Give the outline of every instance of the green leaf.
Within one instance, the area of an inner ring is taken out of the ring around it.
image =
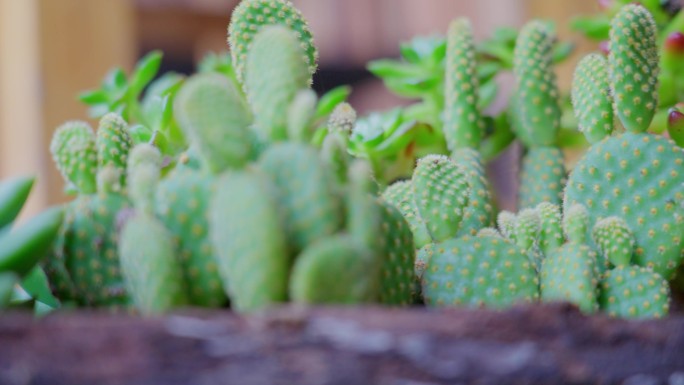
[[[442,36],[433,35],[429,36],[419,36],[412,39],[411,41],[400,44],[400,50],[402,57],[410,63],[414,63],[415,64],[423,62],[427,59],[438,61],[440,61],[444,58],[446,51],[446,39]]]
[[[163,55],[161,51],[152,51],[141,59],[138,63],[131,77],[130,88],[130,93],[135,96],[139,95],[146,86],[154,79],[160,68]]]
[[[103,84],[103,89],[105,93],[109,95],[109,100],[118,99],[123,96],[127,87],[127,77],[123,69],[119,68],[115,68],[106,74]],[[115,98],[112,97],[116,95],[121,95]]]
[[[146,126],[140,124],[136,124],[129,128],[129,134],[134,144],[149,143],[152,137],[153,131],[152,129]]]
[[[329,91],[322,96],[319,100],[315,116],[317,118],[323,117],[332,113],[335,107],[346,100],[352,92],[352,88],[348,86],[339,86]]]
[[[408,78],[421,76],[425,73],[422,68],[415,65],[398,61],[387,59],[381,59],[370,62],[367,67],[370,72],[377,76],[385,79],[390,78]]]
[[[59,307],[59,301],[53,296],[49,286],[47,277],[44,272],[40,267],[36,267],[22,280],[21,286],[32,298],[45,304],[53,308]]]
[[[88,105],[93,105],[105,103],[108,101],[108,95],[102,90],[94,90],[88,91],[83,92],[78,95],[78,99],[82,102]]]
[[[481,85],[479,89],[478,109],[483,110],[489,107],[496,98],[499,88],[497,83],[492,80]]]
[[[12,297],[14,290],[15,285],[18,281],[18,277],[14,274],[10,272],[2,272],[0,275],[0,309],[5,308],[9,303]]]
[[[485,62],[478,65],[477,68],[477,73],[478,79],[482,85],[483,84],[493,79],[503,68],[501,64],[497,62]]]
[[[553,59],[555,63],[559,63],[565,61],[573,52],[576,46],[571,42],[559,42],[554,48],[553,55]]]
[[[610,25],[610,19],[606,16],[603,15],[595,17],[580,17],[576,18],[571,21],[571,28],[584,34],[591,39],[600,41],[609,39]]]

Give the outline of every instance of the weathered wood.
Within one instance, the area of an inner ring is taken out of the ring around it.
[[[598,316],[588,318],[566,304],[515,308],[505,312],[456,310],[450,311],[430,311],[422,309],[398,310],[374,308],[328,308],[308,309],[287,307],[248,317],[240,317],[227,312],[195,313],[155,319],[140,319],[133,316],[97,314],[60,314],[36,322],[28,315],[8,315],[0,318],[0,384],[62,385],[99,384],[155,385],[196,384],[402,384],[665,384],[678,385],[684,382],[684,317],[673,317],[660,321],[630,322]]]

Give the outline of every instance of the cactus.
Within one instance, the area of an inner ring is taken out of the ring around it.
[[[428,231],[435,242],[440,242],[456,236],[460,228],[464,211],[467,206],[470,188],[467,182],[467,177],[462,168],[458,166],[448,158],[443,156],[429,155],[419,160],[413,176],[412,183],[414,198],[419,213],[426,223]]]
[[[380,227],[383,231],[378,235],[383,244],[380,253],[382,263],[380,281],[381,288],[379,301],[384,304],[405,306],[411,304],[414,296],[413,289],[413,283],[415,279],[415,249],[413,235],[407,222],[399,211],[393,206],[384,202],[379,201],[382,206],[383,222]]]
[[[622,7],[612,20],[610,32],[610,53],[608,58],[610,69],[608,73],[613,94],[616,114],[629,132],[639,133],[645,131],[651,123],[658,105],[658,92],[659,58],[657,44],[657,29],[653,17],[647,9],[641,5],[631,4]]]
[[[155,216],[153,210],[155,185],[159,178],[159,170],[156,164],[143,162],[130,167],[128,177],[136,211],[124,224],[118,246],[120,255],[120,263],[127,290],[130,294],[137,309],[146,314],[161,313],[188,304],[181,265],[176,256],[171,235],[161,222]]]
[[[486,172],[479,152],[470,148],[461,148],[452,153],[451,158],[465,173],[470,190],[468,198],[468,203],[464,211],[460,230],[457,235],[475,235],[480,229],[493,225],[494,214],[493,200],[489,183],[486,176]]]
[[[658,318],[665,317],[669,311],[670,295],[667,283],[660,275],[645,267],[633,266],[620,266],[606,273],[601,283],[600,303],[602,310],[614,317],[635,318]]]
[[[57,167],[64,179],[82,194],[91,194],[96,192],[97,188],[97,183],[96,178],[98,161],[97,156],[97,147],[95,141],[95,136],[92,128],[87,123],[78,121],[68,122],[57,128],[50,145],[50,150]]]
[[[514,115],[519,124],[513,124],[513,129],[518,137],[528,149],[523,164],[521,176],[521,188],[519,198],[519,209],[536,207],[541,201],[560,205],[565,179],[565,174],[563,156],[560,150],[555,147],[557,133],[559,129],[561,112],[558,101],[559,95],[552,67],[552,52],[554,36],[548,25],[536,20],[524,26],[517,39],[514,54],[514,72],[516,76],[517,93],[513,98],[516,110]]]
[[[548,255],[554,250],[563,245],[564,241],[562,226],[562,221],[560,207],[557,205],[546,202],[543,202],[538,205],[536,209],[538,212],[540,224],[540,230],[538,243],[540,248],[544,255]]]
[[[302,49],[292,31],[285,27],[277,26],[264,27],[256,36],[248,53],[244,85],[250,105],[253,111],[255,119],[255,126],[262,140],[273,141],[278,141],[287,139],[288,109],[300,90],[308,88],[310,76],[305,59],[302,55]],[[279,63],[275,67],[272,63]]]
[[[599,54],[591,54],[586,56],[579,62],[575,71],[571,95],[574,109],[577,113],[579,122],[579,129],[585,136],[590,143],[596,143],[613,132],[614,124],[611,90],[608,78],[608,61]]]
[[[513,240],[515,240],[516,217],[514,213],[505,210],[500,212],[499,213],[497,219],[497,225],[500,233],[506,238]]]
[[[298,37],[298,45],[303,47],[302,55],[308,69],[309,77],[316,71],[318,53],[313,41],[313,38],[306,21],[298,10],[289,1],[281,0],[243,0],[233,11],[232,17],[229,28],[228,42],[231,48],[232,60],[234,64],[237,77],[241,82],[246,77],[245,73],[249,67],[248,60],[248,53],[251,49],[256,36],[265,26],[276,25],[284,25],[296,32]]]
[[[576,243],[569,243],[547,255],[543,261],[540,276],[541,286],[541,298],[545,301],[565,300],[577,304],[582,311],[589,313],[598,310],[597,293],[598,280],[600,274],[596,260],[596,253],[588,246]]]
[[[273,303],[286,301],[288,297],[288,275],[292,260],[274,192],[276,188],[264,173],[254,170],[229,172],[218,180],[216,190],[210,204],[210,236],[218,255],[219,271],[231,300],[231,305],[238,311],[251,311]]]
[[[531,302],[537,299],[539,295],[537,275],[525,252],[509,241],[498,237],[475,237],[466,236],[434,245],[434,252],[423,275],[423,295],[427,306],[490,306],[496,308],[506,307],[518,302]]]
[[[120,174],[119,188],[123,188],[126,180],[125,175],[127,158],[132,145],[132,141],[128,133],[128,128],[126,123],[119,115],[112,113],[108,113],[100,120],[96,138],[96,144],[98,155],[98,168],[103,169],[111,165]]]
[[[634,235],[624,219],[620,217],[608,217],[600,220],[596,223],[592,231],[592,239],[604,256],[615,266],[629,265],[634,251],[634,243],[635,245]]]
[[[585,244],[587,239],[587,232],[589,228],[589,213],[586,207],[580,204],[574,204],[564,208],[564,214],[562,224],[564,233],[568,240],[572,243]]]
[[[431,237],[423,220],[419,214],[414,199],[413,187],[410,181],[401,181],[393,184],[386,189],[383,193],[383,198],[399,210],[407,221],[413,234],[414,243],[415,249],[421,249],[432,241]]]

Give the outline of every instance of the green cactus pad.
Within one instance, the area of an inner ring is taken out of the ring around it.
[[[276,0],[244,0],[233,10],[229,31],[228,41],[231,48],[232,62],[239,80],[243,81],[245,74],[250,47],[255,37],[266,25],[281,25],[289,27],[296,32],[299,41],[298,45],[303,47],[303,58],[307,64],[309,76],[313,75],[316,70],[318,55],[310,30],[300,11],[296,9],[290,1]]]
[[[566,180],[566,173],[564,165],[564,157],[562,152],[559,148],[551,147],[538,147],[536,148],[530,148],[523,160],[518,201],[518,205],[519,209],[532,208],[543,202],[547,202],[559,205],[562,203],[563,190]]]
[[[339,132],[348,137],[352,132],[357,119],[357,114],[354,108],[349,103],[343,102],[335,107],[328,120],[328,129],[330,133]]]
[[[684,151],[671,141],[657,135],[626,133],[619,136],[609,138],[592,146],[576,166],[568,182],[565,195],[565,207],[578,203],[586,206],[590,224],[596,223],[599,219],[614,216],[623,217],[635,236],[636,246],[633,263],[643,266],[652,267],[654,271],[669,279],[681,262],[684,245],[684,217],[675,203],[684,197],[682,186],[684,182]],[[586,238],[590,238],[591,227],[585,230]]]
[[[635,266],[620,266],[606,273],[600,285],[601,289],[600,301],[601,309],[613,317],[634,318],[661,318],[667,316],[669,311],[670,295],[668,284],[660,275],[647,268]]]
[[[634,251],[635,240],[634,235],[629,227],[623,218],[614,216],[601,219],[595,225],[592,231],[592,239],[605,258],[606,258],[615,266],[629,265]]]
[[[382,232],[379,237],[382,244],[381,251],[382,261],[380,282],[381,288],[379,299],[381,303],[392,305],[408,306],[413,302],[415,255],[413,236],[408,223],[396,208],[388,203],[381,201],[383,214]]]
[[[121,274],[118,251],[119,234],[116,225],[116,219],[119,212],[130,208],[127,198],[114,193],[80,197],[70,203],[64,222],[64,242],[61,251],[63,255],[59,256],[68,272],[82,302],[90,306],[124,305],[128,303],[128,299]]]
[[[445,105],[444,132],[448,146],[451,151],[461,148],[479,148],[483,133],[484,125],[478,107],[478,95],[479,85],[476,70],[475,49],[471,23],[466,19],[460,18],[450,24],[447,37],[445,86]]]
[[[525,250],[533,248],[539,236],[540,230],[540,220],[539,213],[536,209],[525,209],[520,211],[517,215],[514,230],[514,238],[518,246]]]
[[[208,206],[213,188],[213,178],[203,173],[187,169],[180,168],[175,170],[160,182],[157,189],[156,210],[160,219],[172,235],[174,243],[174,249],[179,258],[186,284],[190,304],[208,307],[218,307],[226,303],[226,299],[214,254],[214,249],[209,236]]]
[[[597,294],[599,271],[596,264],[596,254],[589,246],[573,243],[569,243],[550,253],[543,261],[540,275],[541,279],[541,298],[545,301],[569,301],[579,306],[582,311],[592,313],[598,309]]]
[[[96,192],[97,188],[96,178],[97,168],[97,150],[96,146],[95,135],[92,129],[86,122],[75,121],[68,122],[57,128],[54,134],[50,145],[50,149],[54,161],[58,169],[66,181],[70,183],[77,188],[80,193],[85,194],[91,194]]]
[[[274,181],[277,188],[277,199],[282,212],[286,234],[293,251],[297,254],[315,241],[331,235],[341,228],[343,220],[342,215],[341,201],[334,193],[330,179],[330,171],[321,164],[317,151],[313,148],[303,144],[291,142],[274,144],[263,154],[258,163],[261,169]]]
[[[461,226],[462,219],[469,200],[470,188],[467,181],[468,177],[462,168],[445,156],[429,155],[420,159],[413,175],[412,183],[414,198],[419,214],[425,221],[429,232],[433,240],[439,242],[456,236]]]
[[[497,220],[497,225],[500,233],[506,238],[511,240],[515,240],[515,229],[517,220],[515,214],[508,211],[504,210],[498,213]]]
[[[474,237],[466,236],[459,239],[451,240],[435,245],[433,254],[423,276],[423,295],[427,306],[486,306],[496,308],[503,308],[518,302],[531,302],[538,299],[539,293],[537,275],[525,252],[509,241],[498,237]]]
[[[183,284],[182,269],[174,252],[171,236],[166,229],[156,218],[144,213],[140,213],[127,220],[122,232],[119,247],[121,258],[121,266],[126,286],[133,299],[135,305],[142,313],[149,314],[163,313],[175,308],[187,305],[186,291]]]
[[[608,63],[604,56],[597,54],[589,54],[579,62],[575,71],[572,84],[571,97],[575,114],[578,119],[579,129],[590,143],[595,143],[610,135],[614,128],[613,102],[608,76]]]
[[[316,107],[318,100],[315,91],[308,89],[303,89],[298,92],[288,108],[287,113],[287,137],[294,141],[309,142],[313,135],[313,128],[312,124],[314,120],[316,112]]]
[[[516,132],[517,137],[528,147],[551,146],[556,142],[556,135],[560,125],[561,110],[558,103],[559,94],[553,69],[553,48],[555,36],[547,24],[535,19],[524,26],[518,36],[514,52],[514,71],[516,78],[518,116],[521,124],[513,126],[521,129]]]
[[[125,186],[125,180],[128,154],[133,144],[132,140],[128,133],[128,127],[125,121],[117,114],[111,113],[106,115],[100,120],[96,139],[98,166],[101,169],[108,166],[113,166],[119,172],[120,178],[119,183],[121,187]]]
[[[263,140],[277,141],[287,139],[288,110],[292,102],[300,91],[309,87],[310,77],[306,61],[302,54],[302,49],[292,31],[282,26],[270,26],[262,29],[255,38],[248,56],[245,77],[245,88],[249,102],[255,117],[255,127]]]
[[[502,236],[496,228],[490,227],[485,227],[487,228],[483,228],[478,231],[477,236],[482,236],[482,237],[486,236],[491,237],[499,237],[503,238]]]
[[[198,153],[212,172],[219,173],[229,168],[240,168],[249,161],[252,154],[251,147],[251,133],[249,129],[252,119],[248,106],[234,84],[224,76],[212,73],[203,73],[191,77],[178,92],[174,102],[174,112],[176,120],[191,143],[198,149]]]
[[[564,242],[562,223],[561,210],[559,205],[543,202],[538,205],[536,209],[538,211],[540,222],[540,230],[538,242],[541,250],[546,256],[554,250],[562,246]]]
[[[372,177],[372,173],[370,164],[364,160],[359,159],[354,161],[349,170],[349,182],[345,201],[346,205],[346,231],[353,238],[373,251],[380,253],[384,252],[382,243],[381,230],[384,221],[382,208],[373,194],[375,187],[375,182]]]
[[[658,32],[654,19],[647,9],[640,5],[631,4],[622,7],[612,20],[610,33],[609,76],[614,99],[615,111],[625,128],[632,132],[644,132],[649,126],[655,114],[658,104],[658,91],[659,61],[657,40]]]
[[[374,253],[368,248],[359,243],[353,238],[340,235],[321,240],[309,246],[297,259],[292,270],[290,285],[290,296],[294,302],[313,304],[350,304],[369,303],[377,300],[380,288],[379,281],[379,274],[380,264]]]
[[[231,172],[221,177],[216,183],[216,191],[210,203],[210,236],[217,254],[219,271],[234,309],[240,312],[256,310],[274,303],[287,301],[288,281],[291,259],[273,192],[275,188],[266,176],[254,170],[241,172]]]
[[[400,181],[391,185],[383,192],[382,196],[384,200],[393,205],[400,211],[408,223],[413,234],[415,248],[419,249],[432,242],[430,235],[424,222],[418,213],[418,210],[415,204],[412,185],[410,181]]]
[[[484,166],[479,152],[470,148],[462,148],[452,152],[451,159],[465,171],[470,191],[468,204],[464,212],[462,224],[457,236],[466,235],[475,235],[480,229],[493,225],[495,215],[491,190]]]
[[[582,244],[586,243],[587,237],[587,232],[589,229],[589,213],[587,209],[584,205],[577,203],[572,204],[572,205],[564,207],[563,223],[562,224],[564,233],[569,242]]]
[[[329,133],[325,138],[323,142],[320,155],[322,160],[328,169],[330,169],[336,182],[341,185],[347,184],[347,174],[351,157],[348,152],[347,138],[338,133]]]

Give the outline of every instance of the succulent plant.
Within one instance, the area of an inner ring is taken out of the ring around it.
[[[667,281],[658,274],[647,268],[636,266],[620,266],[606,273],[601,283],[601,290],[600,301],[602,309],[610,315],[628,318],[661,318],[669,313],[670,293]]]
[[[540,271],[541,291],[541,297],[543,301],[565,300],[576,304],[585,312],[591,313],[598,310],[597,291],[600,276],[600,272],[597,266],[597,255],[589,246],[577,243],[568,243],[563,246],[554,250],[544,258]]]
[[[644,7],[637,5],[627,5],[620,10],[612,21],[611,40],[611,52],[608,63],[609,82],[617,117],[628,131],[602,139],[593,145],[575,167],[569,179],[565,193],[565,208],[579,202],[586,206],[589,222],[594,223],[607,217],[621,217],[634,234],[635,240],[634,262],[639,265],[651,267],[657,273],[668,279],[672,277],[682,260],[682,251],[684,247],[684,216],[677,204],[684,196],[681,187],[684,182],[681,166],[684,162],[684,151],[673,142],[659,135],[644,133],[653,117],[657,103],[657,90],[658,57],[656,45],[656,31],[653,18]],[[575,82],[584,82],[581,72],[576,72]],[[592,228],[588,226],[585,230],[589,241]]]
[[[565,174],[563,154],[556,146],[557,137],[560,126],[561,110],[559,104],[559,93],[553,68],[553,44],[555,36],[549,26],[541,21],[535,20],[525,25],[518,36],[515,49],[514,72],[516,76],[516,94],[514,98],[514,114],[520,123],[513,125],[514,132],[528,150],[523,160],[518,205],[520,209],[536,207],[541,201],[560,205],[566,175]]]

